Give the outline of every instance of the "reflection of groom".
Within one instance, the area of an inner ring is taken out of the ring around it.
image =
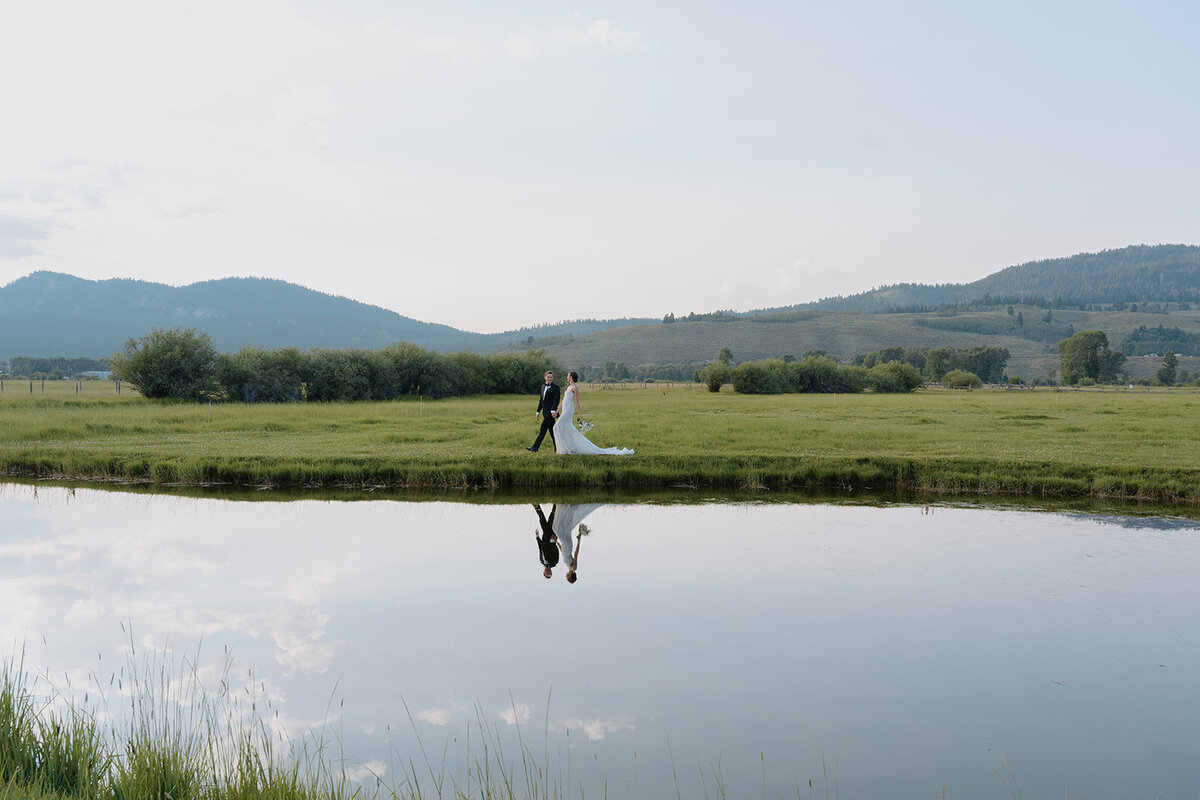
[[[536,453],[548,431],[553,442],[555,442],[553,428],[558,407],[561,397],[561,390],[553,381],[554,375],[553,371],[547,371],[544,376],[545,383],[541,390],[541,394],[535,417],[541,416],[541,427],[533,446],[525,448]]]
[[[535,503],[533,506],[538,516],[542,535],[540,538],[535,530],[535,537],[539,550],[539,558],[543,568],[543,576],[548,579],[552,577],[552,568],[558,564],[560,556],[557,535],[553,527],[555,515],[557,510],[557,504],[553,506],[548,519],[544,514],[540,505]]]

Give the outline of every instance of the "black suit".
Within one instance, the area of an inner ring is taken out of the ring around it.
[[[542,416],[542,421],[539,433],[531,448],[534,452],[538,450],[547,432],[555,443],[553,428],[555,420],[551,412],[557,410],[561,397],[561,391],[557,384],[552,382],[548,385],[545,385],[542,389],[537,410]]]
[[[559,552],[557,542],[557,536],[553,528],[553,523],[556,510],[556,504],[552,509],[548,519],[544,514],[540,506],[535,504],[534,507],[537,513],[542,533],[542,537],[535,536],[539,549],[539,557],[541,564],[545,567],[555,567],[559,560]]]

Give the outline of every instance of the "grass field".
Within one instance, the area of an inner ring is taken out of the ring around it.
[[[817,395],[749,396],[707,392],[695,386],[612,389],[584,386],[581,399],[596,444],[634,447],[638,454],[626,457],[560,457],[547,446],[537,455],[524,450],[536,434],[532,396],[479,397],[382,403],[262,405],[150,403],[127,390],[75,394],[75,384],[13,391],[9,381],[0,397],[0,468],[10,477],[122,481],[175,485],[479,489],[568,489],[659,490],[674,487],[747,490],[826,489],[1133,499],[1194,506],[1200,503],[1200,469],[1195,456],[1200,439],[1200,395],[1193,391],[922,391],[909,395]]]

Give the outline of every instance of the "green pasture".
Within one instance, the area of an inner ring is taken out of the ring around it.
[[[595,424],[589,435],[597,444],[635,447],[637,454],[625,457],[557,457],[547,445],[537,455],[524,450],[536,434],[533,396],[500,396],[376,403],[256,405],[151,403],[127,391],[76,395],[72,382],[48,392],[11,391],[11,381],[0,396],[0,466],[7,476],[185,485],[228,484],[244,486],[477,489],[584,489],[655,490],[684,487],[748,490],[831,489],[1129,499],[1192,505],[1200,502],[1200,395],[1193,390],[959,391],[922,390],[910,395],[815,395],[741,396],[727,389],[714,395],[692,385],[603,389],[587,384],[581,393],[584,416]]]

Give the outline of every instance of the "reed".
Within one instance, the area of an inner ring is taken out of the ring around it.
[[[105,796],[104,783],[112,762],[100,729],[92,717],[69,704],[64,712],[50,707],[38,708],[34,692],[22,662],[9,660],[0,676],[0,785],[28,787],[47,794],[91,800]]]
[[[0,800],[433,800],[561,800],[592,797],[572,775],[570,731],[565,749],[550,749],[550,696],[546,704],[545,734],[539,748],[527,740],[514,706],[515,737],[503,735],[496,720],[486,716],[479,703],[460,743],[429,750],[410,711],[407,718],[416,744],[392,745],[391,779],[374,775],[341,752],[323,731],[291,741],[269,725],[271,702],[253,691],[256,680],[252,670],[235,680],[231,658],[212,684],[202,681],[198,648],[176,665],[155,654],[140,654],[131,646],[128,663],[105,684],[97,679],[82,703],[72,701],[43,678],[30,679],[22,661],[13,659],[0,666]],[[706,799],[751,796],[756,782],[767,797],[767,758],[760,752],[761,777],[733,785],[721,755],[695,758],[700,795]],[[820,777],[802,782],[792,769],[796,798],[839,797],[841,779],[838,759],[829,764],[822,753]],[[669,765],[674,797],[684,797],[669,737],[666,741]],[[1004,759],[1007,775],[995,775],[1014,796],[1021,796],[1011,765]],[[633,752],[632,781],[621,794],[638,797],[638,753]],[[594,772],[591,776],[601,798],[609,797],[609,778]]]
[[[20,662],[9,661],[0,671],[0,798],[31,800],[403,800],[451,800],[554,800],[574,796],[567,775],[553,769],[548,740],[542,757],[536,756],[518,727],[517,753],[508,753],[497,723],[487,718],[477,704],[475,726],[468,726],[464,753],[431,757],[417,735],[418,755],[393,747],[393,782],[357,769],[367,780],[351,779],[350,768],[359,766],[333,749],[323,734],[306,736],[299,744],[280,745],[284,738],[268,725],[261,699],[244,690],[245,697],[236,697],[228,661],[214,691],[202,684],[196,658],[186,659],[178,669],[152,657],[139,659],[131,650],[129,666],[111,677],[112,698],[122,706],[103,729],[85,707],[70,702],[62,714],[53,711],[50,697],[40,696]]]
[[[131,650],[130,666],[110,679],[120,709],[109,709],[105,697],[100,707],[109,723],[101,727],[85,693],[83,705],[52,689],[39,692],[20,662],[9,660],[0,674],[0,797],[67,800],[338,800],[351,796],[350,781],[327,760],[304,748],[281,751],[252,698],[250,712],[229,693],[228,662],[215,694],[202,685],[193,661],[185,661],[181,671],[150,658],[139,661]]]

